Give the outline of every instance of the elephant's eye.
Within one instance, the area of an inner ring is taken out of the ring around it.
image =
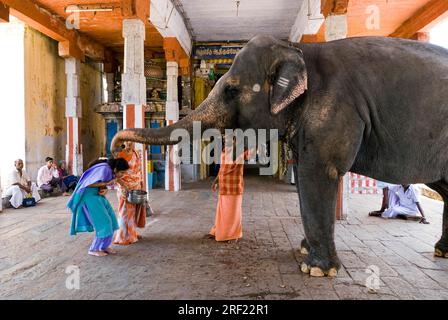
[[[239,88],[232,85],[227,85],[225,88],[225,93],[226,97],[230,99],[234,99],[238,97],[240,93],[240,92]]]

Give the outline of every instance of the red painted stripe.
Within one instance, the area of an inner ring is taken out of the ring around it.
[[[135,105],[133,104],[128,104],[130,105],[126,105],[126,128],[135,128]]]
[[[336,219],[338,220],[342,220],[343,216],[343,180],[344,179],[340,178],[339,182],[337,198],[336,211]]]

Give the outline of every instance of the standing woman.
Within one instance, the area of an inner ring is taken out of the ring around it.
[[[129,169],[120,173],[117,177],[118,179],[118,190],[117,194],[119,202],[117,216],[119,227],[119,229],[114,238],[114,244],[127,245],[137,242],[140,237],[137,232],[137,228],[144,228],[146,224],[146,206],[134,204],[127,202],[127,195],[130,190],[144,190],[144,181],[142,171],[142,163],[139,153],[135,150],[133,142],[124,142],[124,149],[117,155],[129,162]]]
[[[75,235],[80,232],[89,232],[96,231],[96,235],[90,248],[88,254],[95,256],[105,256],[116,252],[110,248],[114,233],[114,231],[118,229],[118,225],[114,211],[105,196],[108,186],[115,183],[114,176],[120,172],[128,169],[129,165],[123,158],[107,160],[98,160],[92,163],[89,168],[81,177],[72,196],[68,202],[68,206],[72,212],[71,235]]]
[[[237,160],[229,159],[230,155],[234,154],[231,149],[226,147],[221,154],[221,160],[219,172],[217,177],[212,184],[212,190],[214,193],[219,186],[219,193],[215,219],[215,223],[210,231],[208,236],[218,241],[224,241],[237,240],[242,238],[242,205],[244,186],[244,160],[248,159],[250,154],[247,150],[242,154],[237,156]]]

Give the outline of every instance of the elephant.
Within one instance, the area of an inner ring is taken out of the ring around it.
[[[334,239],[335,211],[340,180],[348,171],[395,184],[423,183],[440,193],[444,201],[442,237],[435,245],[435,256],[448,258],[448,50],[431,44],[404,39],[380,37],[363,37],[343,39],[325,43],[290,43],[268,36],[256,36],[250,40],[236,56],[230,69],[217,83],[209,95],[200,106],[174,125],[156,129],[128,129],[117,133],[112,142],[112,150],[116,150],[124,140],[147,144],[171,145],[179,142],[168,139],[174,129],[183,128],[191,132],[193,121],[201,121],[203,130],[209,128],[278,129],[279,136],[288,143],[298,164],[294,172],[305,236],[301,243],[301,252],[305,255],[300,270],[313,276],[336,276],[341,264],[337,254]]]

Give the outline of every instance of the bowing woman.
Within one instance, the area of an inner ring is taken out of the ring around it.
[[[105,196],[107,190],[107,186],[115,184],[115,175],[130,168],[127,161],[121,158],[106,160],[98,160],[90,164],[89,168],[81,177],[67,205],[72,212],[71,235],[75,235],[80,232],[91,232],[95,231],[96,235],[90,248],[88,254],[95,256],[103,256],[116,253],[110,246],[112,242],[115,230],[119,229],[115,213]]]

